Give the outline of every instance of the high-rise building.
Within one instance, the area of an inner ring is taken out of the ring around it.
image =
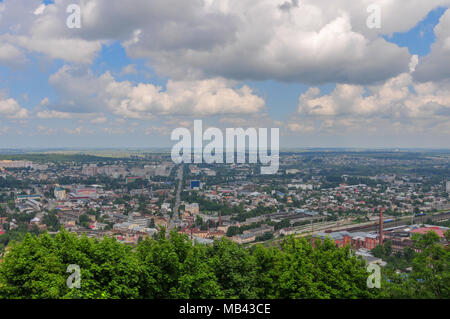
[[[450,193],[450,181],[447,181],[446,184],[446,192],[449,193]]]
[[[90,165],[85,164],[82,168],[82,173],[83,175],[92,176],[96,176],[98,173],[98,169],[97,164],[88,164]]]

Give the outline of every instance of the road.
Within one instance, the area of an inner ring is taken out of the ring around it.
[[[176,179],[179,181],[178,184],[176,195],[176,199],[175,204],[173,210],[174,214],[169,223],[169,230],[173,229],[175,226],[175,222],[179,220],[179,212],[180,200],[180,196],[182,189],[182,185],[184,168],[181,164],[178,169],[177,175]]]

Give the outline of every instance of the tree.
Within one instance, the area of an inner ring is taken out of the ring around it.
[[[90,218],[85,214],[84,214],[79,217],[79,224],[86,228],[89,227]]]
[[[256,266],[255,267],[256,276],[255,281],[255,292],[258,298],[267,298],[269,299],[276,298],[278,293],[277,288],[280,276],[280,267],[282,259],[282,252],[274,247],[266,249],[263,245],[259,244],[254,247],[252,254],[254,258]]]
[[[255,269],[254,259],[250,255],[249,251],[226,239],[222,238],[223,239],[215,241],[213,245],[208,246],[207,252],[208,262],[214,271],[215,275],[223,293],[225,298],[238,298],[240,299],[255,298],[257,293],[254,291]]]
[[[329,239],[315,249],[304,239],[297,239],[291,236],[283,241],[280,248],[267,248],[257,245],[248,249],[223,238],[210,245],[194,243],[185,235],[172,231],[168,237],[164,228],[153,237],[141,240],[135,249],[106,236],[101,240],[81,236],[62,230],[53,237],[46,233],[38,236],[26,235],[22,242],[11,243],[9,251],[0,265],[0,297],[7,298],[195,298],[368,298],[377,296],[377,291],[369,290],[366,284],[367,274],[364,262],[351,255],[348,248],[337,248]],[[73,264],[79,266],[81,271],[81,289],[68,289],[66,282],[68,276],[67,267]]]
[[[378,292],[367,288],[367,273],[365,267],[365,262],[351,255],[349,247],[339,248],[328,238],[322,243],[317,243],[315,249],[303,238],[297,239],[290,235],[282,244],[282,250],[283,254],[279,271],[280,275],[279,284],[277,288],[277,298],[297,298],[374,298]]]
[[[443,245],[439,243],[439,238],[437,234],[432,231],[424,235],[416,234],[413,235],[414,248],[419,251],[413,259],[412,272],[409,274],[397,273],[393,271],[388,271],[385,277],[384,289],[382,296],[389,298],[442,298],[446,299],[450,298],[450,275],[449,271],[450,253]]]
[[[236,226],[230,226],[227,230],[226,236],[228,237],[232,237],[241,233],[240,230],[240,228]]]
[[[10,210],[14,210],[16,207],[14,200],[9,200],[7,204]]]
[[[274,226],[274,229],[277,230],[288,227],[292,226],[291,225],[290,220],[288,219],[284,219],[278,223]]]
[[[78,237],[63,230],[54,237],[46,233],[38,237],[27,234],[22,243],[12,243],[9,253],[5,256],[0,268],[0,297],[6,298],[138,298],[138,283],[140,268],[135,257],[132,253],[130,247],[120,244],[113,238],[106,237],[101,241],[83,236]],[[81,270],[81,289],[68,289],[66,282],[68,276],[67,267],[71,264],[79,265]]]
[[[48,228],[49,229],[53,231],[57,231],[60,227],[59,221],[57,216],[54,212],[50,212],[44,216],[42,221]]]

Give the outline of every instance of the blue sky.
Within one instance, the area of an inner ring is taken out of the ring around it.
[[[211,8],[200,14],[178,18],[177,13],[161,13],[161,22],[153,25],[136,16],[136,23],[128,34],[112,36],[93,20],[85,17],[89,25],[78,30],[53,30],[43,27],[45,23],[65,23],[64,0],[58,5],[46,0],[44,13],[33,14],[40,1],[1,1],[5,6],[0,23],[0,113],[5,110],[1,118],[0,147],[151,147],[170,146],[170,131],[177,126],[190,126],[194,119],[203,119],[207,125],[223,127],[278,127],[282,128],[281,145],[285,147],[448,147],[448,84],[448,74],[433,74],[433,65],[446,51],[438,46],[445,41],[436,37],[434,30],[447,10],[446,6],[438,5],[405,10],[406,32],[391,32],[404,29],[405,25],[396,26],[393,20],[401,18],[388,14],[388,28],[378,30],[376,35],[357,25],[358,19],[363,19],[367,13],[361,13],[362,18],[355,15],[353,6],[339,8],[349,12],[349,17],[323,13],[322,26],[313,21],[305,29],[317,28],[310,43],[320,43],[322,33],[331,32],[337,37],[342,33],[342,44],[328,40],[313,54],[303,50],[295,51],[297,45],[307,49],[311,47],[306,41],[296,44],[290,33],[297,32],[308,39],[309,34],[293,20],[280,28],[274,23],[274,30],[260,30],[278,36],[272,40],[259,39],[251,22],[232,24],[240,14],[216,12],[226,23],[230,22],[229,30],[247,27],[240,32],[255,32],[251,45],[230,36],[209,18]],[[80,50],[80,59],[74,54],[69,58],[57,51],[63,38],[72,41],[67,51]],[[24,8],[34,21],[25,23],[7,18],[8,11],[13,15]],[[111,8],[104,18],[125,25],[132,14],[115,21],[123,12]],[[400,81],[411,91],[400,100],[393,94],[402,88],[385,88]],[[350,57],[361,48],[357,43],[369,43],[361,51],[368,55],[353,64]],[[425,83],[433,84],[432,93],[416,93]],[[407,66],[414,58],[418,56],[417,70],[407,72]],[[301,17],[308,8],[299,7],[289,14]],[[415,78],[416,72],[420,78],[436,76],[436,81],[422,81]],[[102,49],[83,52],[81,48],[96,45]],[[88,84],[83,97],[73,87],[82,87]],[[16,57],[2,59],[2,45],[5,52]],[[26,110],[27,116],[15,116],[12,112]],[[340,28],[344,20],[350,25],[350,30]],[[337,66],[326,64],[336,57]],[[170,30],[178,22],[183,28]],[[143,1],[132,0],[137,7]],[[80,62],[85,55],[89,62]],[[383,96],[388,90],[393,96]],[[26,62],[15,64],[21,58]],[[57,14],[51,10],[58,7]]]
[[[430,53],[431,45],[435,42],[434,27],[438,24],[439,20],[446,10],[446,7],[438,7],[427,14],[426,18],[417,23],[417,25],[407,32],[395,33],[391,36],[387,35],[384,36],[385,39],[399,46],[408,48],[410,53],[419,55],[420,57],[428,55]]]

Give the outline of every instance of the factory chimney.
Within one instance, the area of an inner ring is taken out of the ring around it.
[[[382,245],[383,243],[383,208],[380,208],[380,228],[379,233],[380,231],[379,236],[379,244]]]

